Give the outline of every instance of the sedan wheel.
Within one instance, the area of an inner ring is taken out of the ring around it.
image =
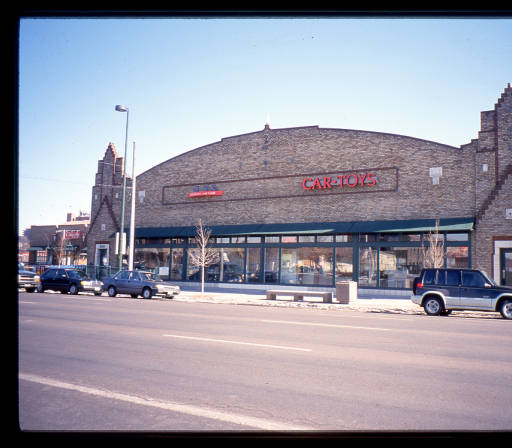
[[[500,312],[503,317],[507,319],[512,319],[512,300],[506,300],[501,304],[500,308]]]
[[[150,289],[145,287],[142,293],[142,297],[145,299],[150,299],[152,297],[152,293]]]

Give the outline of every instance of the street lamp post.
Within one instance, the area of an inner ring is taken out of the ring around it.
[[[134,243],[135,223],[136,189],[135,163],[135,142],[133,142],[132,168],[132,187],[131,206],[130,223],[129,256],[129,270],[132,271],[134,263]]]
[[[122,270],[123,245],[124,227],[125,208],[126,186],[126,171],[127,149],[128,126],[129,110],[127,107],[120,105],[116,105],[114,110],[121,112],[126,112],[126,127],[125,144],[125,148],[123,168],[123,182],[122,197],[121,216],[121,220],[119,244],[119,270]]]

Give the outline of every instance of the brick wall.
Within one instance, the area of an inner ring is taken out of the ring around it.
[[[138,176],[137,189],[145,194],[144,201],[137,203],[137,227],[148,227],[194,225],[200,218],[209,225],[228,224],[333,221],[372,220],[473,216],[475,211],[474,184],[474,153],[469,149],[458,148],[404,136],[372,132],[337,129],[325,129],[314,126],[286,129],[264,129],[258,132],[226,138],[218,142],[193,150],[169,160]],[[303,190],[302,179],[354,173],[363,175],[375,172],[376,185],[325,189]],[[188,198],[186,194],[199,185],[201,189],[213,185],[224,192],[223,196],[200,198]],[[429,168],[442,167],[442,175],[437,186],[433,184]]]

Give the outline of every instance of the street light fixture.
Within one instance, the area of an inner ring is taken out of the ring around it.
[[[124,112],[128,112],[129,109],[126,107],[122,105],[116,105],[115,108],[116,111]]]
[[[123,245],[124,227],[125,208],[126,186],[126,171],[127,149],[128,127],[129,110],[126,106],[120,105],[116,105],[114,110],[121,112],[126,112],[126,125],[125,144],[125,148],[123,168],[123,185],[122,196],[121,219],[120,233],[119,244],[119,270],[122,270]]]

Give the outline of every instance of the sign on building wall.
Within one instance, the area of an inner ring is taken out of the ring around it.
[[[77,239],[81,238],[82,234],[82,231],[79,229],[72,229],[70,230],[64,230],[64,238],[67,239],[74,240],[72,239]]]
[[[229,180],[211,181],[207,186],[214,185],[215,189],[202,186],[198,189],[196,184],[167,185],[162,188],[162,205],[188,204],[192,201],[198,202],[203,201],[213,202],[234,201],[243,201],[259,199],[294,198],[323,195],[349,194],[363,192],[385,192],[398,191],[398,167],[384,167],[369,169],[289,175]]]

